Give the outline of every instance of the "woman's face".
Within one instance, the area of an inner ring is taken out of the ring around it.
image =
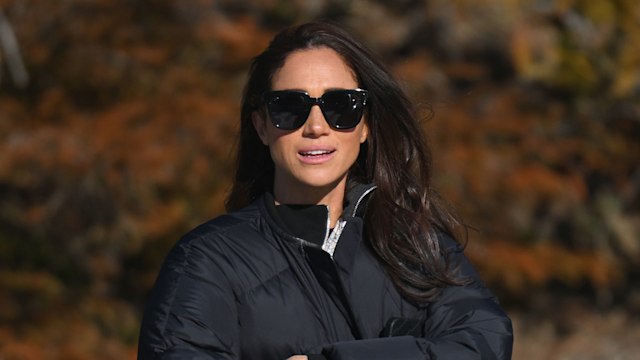
[[[345,184],[348,171],[357,159],[361,143],[367,140],[368,129],[364,119],[354,128],[347,130],[335,130],[329,126],[318,106],[313,106],[306,122],[296,130],[281,130],[275,127],[269,119],[262,118],[258,112],[254,113],[253,122],[259,136],[264,144],[269,147],[270,153],[275,165],[274,191],[285,190],[290,198],[294,194],[299,194],[298,199],[305,199],[305,194],[321,189],[329,191]],[[336,52],[328,48],[313,48],[294,52],[287,57],[283,65],[272,77],[272,90],[304,90],[312,97],[320,97],[328,90],[357,88],[358,84],[351,69]]]

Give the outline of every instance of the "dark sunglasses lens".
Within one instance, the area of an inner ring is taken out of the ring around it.
[[[278,128],[284,130],[291,130],[299,128],[306,121],[310,108],[305,94],[293,92],[276,92],[269,96],[267,100],[267,106],[269,114],[274,125]]]
[[[340,90],[329,92],[324,94],[322,107],[323,113],[327,121],[333,128],[340,129],[349,129],[355,127],[361,120],[363,113],[363,104],[359,94],[353,91],[348,91]]]

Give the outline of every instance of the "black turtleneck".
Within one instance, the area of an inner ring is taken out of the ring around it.
[[[318,245],[322,245],[326,236],[327,229],[328,209],[325,205],[298,205],[283,204],[279,205],[275,205],[275,210],[274,217],[279,226],[280,226],[292,235]]]

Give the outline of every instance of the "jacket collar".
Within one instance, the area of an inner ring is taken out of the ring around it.
[[[267,192],[261,198],[260,207],[268,223],[275,231],[289,240],[294,240],[309,246],[320,247],[329,234],[329,210],[327,206],[321,205],[310,205],[306,206],[294,205],[284,205],[276,206],[273,195]],[[341,221],[351,218],[362,218],[366,207],[366,199],[375,190],[376,186],[371,184],[362,184],[354,182],[348,182]]]
[[[362,184],[355,182],[349,182],[346,194],[345,195],[345,204],[342,217],[344,218],[349,217],[358,217],[363,218],[368,197],[376,188],[376,186],[372,184]]]
[[[327,236],[327,229],[328,207],[323,205],[290,205],[286,204],[276,205],[272,193],[265,193],[264,198],[264,204],[271,222],[281,230],[294,238],[303,239],[318,246],[322,246],[324,240]]]

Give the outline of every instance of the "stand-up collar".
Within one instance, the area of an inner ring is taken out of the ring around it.
[[[263,197],[263,204],[271,224],[277,226],[277,230],[304,242],[317,246],[321,246],[327,237],[331,229],[329,227],[329,210],[327,206],[323,205],[302,205],[288,204],[276,205],[272,194],[267,192]],[[375,188],[375,186],[355,183],[349,183],[347,191],[345,195],[344,208],[341,219],[345,219],[355,217],[362,217],[365,206],[365,199]]]
[[[350,217],[358,217],[362,218],[364,215],[364,211],[366,207],[366,200],[371,193],[376,189],[376,186],[372,184],[362,184],[354,182],[349,182],[347,191],[345,195],[345,199],[344,208],[342,216],[343,218]]]
[[[323,205],[303,205],[287,204],[275,205],[272,194],[266,194],[267,207],[271,216],[278,226],[296,238],[303,239],[318,246],[322,246],[323,242],[327,235],[328,207]]]

